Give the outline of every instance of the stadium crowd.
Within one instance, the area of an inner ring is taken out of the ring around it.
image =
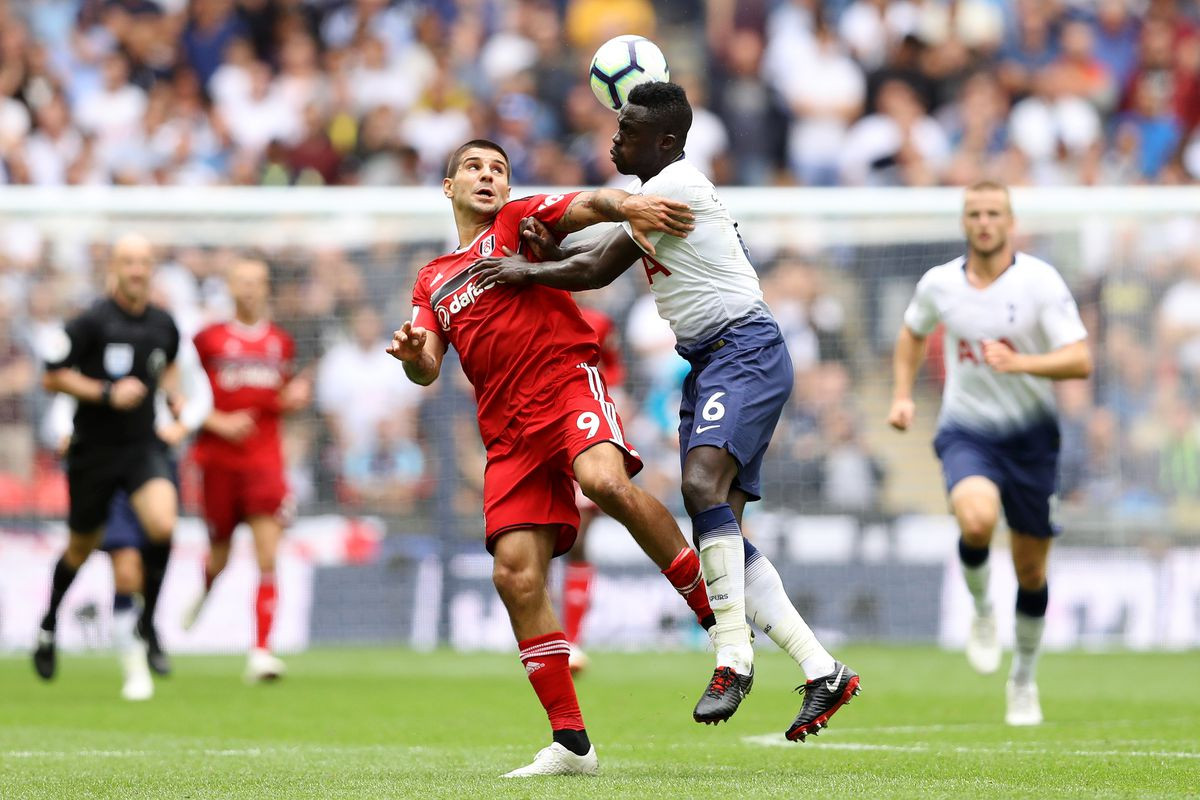
[[[513,159],[513,184],[601,184],[616,181],[607,153],[613,120],[579,79],[595,45],[618,32],[642,31],[661,43],[699,110],[688,155],[722,184],[899,185],[961,184],[988,173],[1014,184],[1178,183],[1200,178],[1200,32],[1195,5],[1170,2],[896,2],[571,0],[567,2],[318,2],[258,0],[49,0],[5,5],[0,16],[0,179],[15,184],[323,184],[406,185],[438,183],[449,148],[472,135],[487,134],[505,145]],[[272,267],[274,317],[297,338],[299,364],[315,377],[315,407],[289,423],[285,441],[292,485],[303,509],[348,507],[420,522],[449,508],[463,520],[478,520],[483,463],[469,387],[455,368],[431,390],[414,387],[383,351],[395,320],[408,318],[414,269],[443,250],[444,241],[361,250],[282,248],[266,253]],[[1064,494],[1080,508],[1150,510],[1186,505],[1200,490],[1200,442],[1193,402],[1200,388],[1200,258],[1200,234],[1194,226],[1163,239],[1155,228],[1140,231],[1086,270],[1063,264],[1097,341],[1097,376],[1064,392]],[[873,260],[836,248],[816,253],[760,250],[749,241],[797,366],[796,390],[765,467],[769,501],[796,509],[883,513],[905,509],[884,503],[887,459],[867,434],[865,398],[884,392],[888,351],[861,323],[882,314]],[[61,516],[67,497],[53,442],[39,432],[47,399],[38,387],[40,340],[100,291],[106,245],[70,252],[16,226],[4,231],[0,256],[0,517]],[[683,364],[639,277],[626,275],[611,288],[581,297],[615,318],[628,375],[617,404],[649,468],[639,480],[659,498],[679,502],[673,415]],[[230,247],[163,246],[155,290],[186,334],[230,312],[222,275],[236,253]],[[922,269],[957,253],[952,241],[909,259],[902,280],[906,294]],[[185,501],[196,499],[185,470]]]
[[[596,45],[618,33],[641,33],[659,41],[698,111],[688,155],[719,184],[890,185],[967,184],[984,172],[1014,184],[1180,183],[1200,179],[1200,10],[1183,0],[626,0],[54,0],[24,3],[0,2],[0,184],[414,184],[438,182],[449,149],[472,134],[487,134],[510,149],[517,184],[603,184],[615,177],[607,156],[611,117],[590,96],[581,76]]]

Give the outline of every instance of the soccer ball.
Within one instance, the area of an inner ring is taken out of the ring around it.
[[[661,51],[652,41],[638,35],[624,35],[613,38],[600,46],[592,60],[590,71],[590,86],[597,99],[607,108],[617,111],[626,103],[630,91],[636,86],[644,82],[669,80],[669,69],[665,58]]]

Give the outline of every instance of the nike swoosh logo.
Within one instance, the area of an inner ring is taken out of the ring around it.
[[[831,681],[826,681],[825,688],[831,693],[836,692],[839,683],[846,668],[843,664],[834,679]]]
[[[714,585],[717,582],[726,578],[728,574],[724,574],[726,575],[719,576],[709,581],[707,581],[707,585],[710,587]]]
[[[716,424],[712,425],[702,426],[697,426],[696,433],[702,433],[708,430],[720,427],[720,424]]]

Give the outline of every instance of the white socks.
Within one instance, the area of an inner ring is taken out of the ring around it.
[[[760,627],[778,646],[789,654],[802,668],[810,681],[834,672],[834,659],[820,644],[787,595],[778,572],[766,557],[756,551],[745,568],[745,606],[752,622]]]
[[[753,661],[753,653],[746,624],[744,552],[740,533],[735,524],[732,532],[718,531],[705,535],[700,542],[699,556],[708,591],[709,602],[716,620],[711,634],[719,666],[730,666],[741,675],[749,674]]]
[[[140,611],[135,604],[132,608],[113,611],[112,629],[113,645],[118,654],[127,654],[139,643],[135,633]]]
[[[992,605],[988,595],[988,588],[990,576],[990,559],[979,566],[973,567],[962,564],[967,587],[974,601],[976,614],[980,616],[989,616],[992,612]]]
[[[1030,684],[1035,682],[1036,666],[1046,617],[1032,617],[1020,612],[1016,612],[1015,638],[1010,677],[1015,684]]]

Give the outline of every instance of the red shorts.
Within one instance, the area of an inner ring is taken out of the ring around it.
[[[253,516],[266,515],[275,517],[286,525],[290,498],[283,472],[281,468],[223,468],[214,466],[203,469],[203,510],[211,541],[229,541],[237,524]]]
[[[561,555],[569,550],[575,541],[579,521],[572,465],[579,454],[597,444],[610,441],[624,452],[626,469],[632,477],[643,467],[640,457],[624,437],[619,416],[596,366],[582,365],[559,382],[554,400],[546,404],[547,411],[532,415],[516,433],[503,435],[489,446],[484,482],[484,512],[487,550],[493,552],[497,538],[508,531],[536,526],[556,526],[558,531],[554,555]]]

